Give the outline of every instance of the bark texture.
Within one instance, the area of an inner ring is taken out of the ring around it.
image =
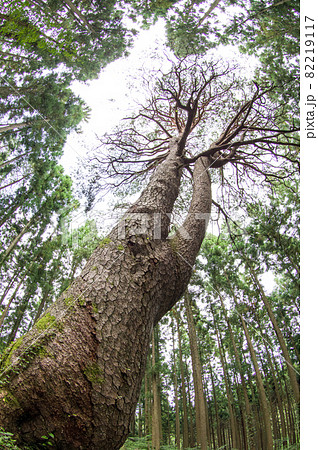
[[[178,138],[172,138],[168,157],[159,165],[139,199],[130,209],[105,240],[95,251],[81,274],[39,320],[28,334],[16,341],[7,351],[1,363],[0,424],[20,438],[20,442],[32,444],[39,443],[43,435],[54,434],[54,449],[66,449],[115,450],[120,448],[126,439],[138,399],[151,335],[154,326],[167,311],[180,299],[186,288],[194,262],[205,234],[205,221],[200,214],[210,214],[211,197],[207,158],[199,158],[194,166],[193,181],[193,195],[189,213],[181,230],[172,239],[168,238],[171,211],[178,195],[183,166],[178,146]]]

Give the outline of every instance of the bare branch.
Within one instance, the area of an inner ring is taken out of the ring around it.
[[[299,146],[298,128],[286,114],[284,105],[276,104],[267,95],[274,90],[273,86],[262,87],[254,83],[241,82],[235,78],[234,70],[219,62],[203,61],[198,57],[189,56],[178,60],[168,73],[163,73],[159,81],[146,83],[150,92],[149,100],[136,114],[126,119],[132,122],[127,126],[120,126],[115,132],[104,137],[101,141],[102,145],[91,158],[92,163],[103,167],[102,171],[111,181],[120,185],[140,176],[144,176],[169,156],[169,143],[173,139],[177,139],[178,149],[177,155],[182,158],[183,165],[192,175],[192,166],[202,157],[207,157],[210,169],[222,169],[228,164],[234,169],[232,180],[236,179],[236,187],[245,179],[263,175],[268,181],[271,177],[282,179],[283,175],[279,171],[279,162],[284,162],[287,174],[293,173],[293,166],[298,168],[297,150]],[[211,135],[210,144],[206,139]],[[234,189],[232,181],[229,185]],[[227,174],[225,169],[223,176]]]

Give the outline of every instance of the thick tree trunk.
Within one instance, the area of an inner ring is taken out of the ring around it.
[[[145,367],[150,337],[154,326],[160,319],[182,296],[189,280],[194,262],[205,234],[205,222],[200,214],[209,214],[211,202],[210,181],[207,171],[208,159],[198,158],[194,168],[193,178],[194,190],[189,212],[183,227],[172,239],[168,239],[169,217],[178,194],[182,170],[182,157],[178,156],[178,138],[172,138],[170,145],[170,152],[166,160],[159,165],[139,199],[93,254],[82,273],[40,319],[29,333],[15,342],[7,351],[1,364],[0,424],[19,437],[21,442],[32,443],[41,442],[41,436],[54,433],[54,448],[65,449],[116,450],[120,448],[128,435],[131,419],[135,411]]]

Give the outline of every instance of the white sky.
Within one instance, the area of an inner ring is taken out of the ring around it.
[[[125,117],[134,106],[133,99],[137,97],[138,93],[133,84],[133,78],[138,76],[138,71],[143,65],[152,61],[150,57],[160,43],[163,47],[164,37],[164,22],[160,21],[149,30],[142,30],[135,42],[134,47],[127,58],[121,58],[108,65],[101,73],[98,79],[90,81],[86,83],[74,82],[72,86],[74,93],[80,96],[91,109],[90,119],[88,123],[83,123],[81,126],[84,134],[79,135],[73,132],[68,139],[64,155],[61,160],[61,163],[67,170],[75,164],[77,156],[85,155],[87,150],[83,144],[94,146],[95,134],[101,135],[110,130],[124,117]]]

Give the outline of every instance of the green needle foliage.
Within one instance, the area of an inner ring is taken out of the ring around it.
[[[9,70],[11,63],[15,66],[22,63],[24,72],[28,66],[51,69],[59,68],[76,78],[84,80],[96,77],[103,66],[122,55],[130,41],[131,35],[122,25],[122,12],[115,1],[104,2],[96,0],[87,2],[66,0],[62,1],[24,0],[16,1],[3,1],[0,12],[0,35],[5,45],[5,52],[1,54],[5,64],[5,68]]]

